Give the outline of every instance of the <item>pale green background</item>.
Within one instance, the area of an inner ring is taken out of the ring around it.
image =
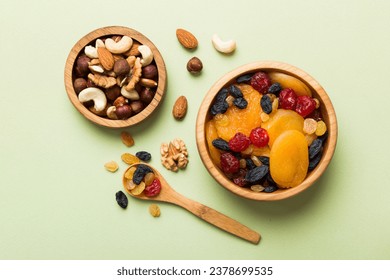
[[[69,1],[1,1],[0,34],[0,92],[1,98],[0,137],[0,259],[390,259],[390,224],[389,149],[390,137],[388,119],[390,106],[388,85],[390,58],[390,1],[254,1]],[[324,175],[312,188],[293,198],[276,202],[256,202],[237,197],[220,186],[209,176],[198,155],[195,139],[195,122],[198,109],[205,94],[215,81],[227,72],[239,66],[256,60],[275,60],[290,63],[311,74],[325,88],[333,102],[338,117],[339,133],[337,148],[332,162]],[[67,55],[77,40],[94,29],[110,25],[122,25],[136,29],[151,39],[162,53],[167,67],[169,83],[165,100],[157,112],[144,124],[128,129],[134,136],[136,145],[130,149],[121,144],[120,131],[99,127],[83,118],[70,103],[64,89],[63,72]],[[115,203],[115,192],[122,189],[121,176],[126,167],[120,160],[121,153],[148,149],[154,157],[152,162],[179,192],[231,216],[262,234],[260,245],[251,244],[217,229],[176,206],[160,203],[162,215],[159,219],[152,218],[148,212],[149,203],[130,198],[128,208],[124,211]],[[188,145],[190,160],[188,168],[176,174],[163,169],[159,161],[159,145],[176,137],[182,137]],[[216,32],[224,39],[235,38],[238,50],[231,56],[220,55],[211,45],[211,36]],[[199,48],[191,53],[180,46],[175,37],[176,28],[184,28],[193,32],[199,40]],[[179,95],[185,95],[189,101],[188,115],[181,123],[171,117],[171,106]],[[186,63],[194,54],[202,59],[205,69],[200,77],[193,77],[185,69]],[[103,164],[110,160],[119,161],[120,169],[115,175],[105,171]]]

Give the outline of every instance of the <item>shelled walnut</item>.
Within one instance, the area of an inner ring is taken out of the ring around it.
[[[160,148],[161,160],[162,165],[167,169],[176,172],[180,169],[185,169],[189,161],[188,160],[188,151],[186,145],[182,139],[177,138],[172,141],[168,143],[162,143]]]

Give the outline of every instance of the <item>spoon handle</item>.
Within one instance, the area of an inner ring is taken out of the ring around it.
[[[195,215],[213,225],[223,230],[255,244],[258,244],[260,240],[260,234],[243,225],[235,220],[211,208],[200,203],[187,198],[175,192],[175,198],[172,202],[184,208]]]

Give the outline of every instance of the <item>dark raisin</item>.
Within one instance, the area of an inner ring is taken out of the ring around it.
[[[269,96],[267,95],[263,95],[260,102],[262,110],[267,114],[270,114],[272,111],[272,102]]]
[[[252,74],[247,74],[243,75],[237,78],[236,81],[238,83],[249,83],[252,77]]]
[[[273,94],[278,95],[279,93],[282,89],[281,85],[278,83],[274,83],[269,87],[268,92]]]
[[[225,88],[221,89],[217,94],[216,97],[215,102],[221,102],[226,100],[228,94],[228,90]]]
[[[116,194],[116,200],[119,206],[123,208],[124,209],[126,209],[128,204],[128,200],[126,195],[121,191],[118,191]]]
[[[152,169],[145,165],[141,164],[139,164],[136,169],[133,176],[133,180],[134,184],[140,184],[143,179],[146,173],[153,172]]]
[[[328,136],[328,131],[326,131],[323,135],[318,137],[319,140],[320,138],[323,142],[324,143]]]
[[[309,159],[313,159],[321,150],[322,146],[322,140],[317,138],[318,139],[315,139],[309,147]]]
[[[269,165],[269,157],[265,156],[260,156],[258,157],[259,159],[262,163],[262,164],[270,166]]]
[[[229,106],[229,105],[226,101],[222,101],[220,102],[215,102],[211,108],[210,113],[214,116],[220,113],[222,114],[226,112]]]
[[[243,97],[243,95],[241,91],[237,86],[233,85],[232,84],[229,88],[229,91],[231,95],[235,98]]]
[[[271,193],[277,190],[279,188],[275,185],[268,185],[270,186],[266,186],[263,191],[263,192],[267,193]]]
[[[312,171],[318,164],[320,161],[322,156],[322,152],[320,151],[314,158],[309,161],[308,171]]]
[[[212,145],[216,148],[220,150],[226,151],[230,151],[230,149],[227,141],[223,140],[225,139],[217,138],[219,139],[216,139],[212,141]]]
[[[256,166],[252,160],[253,159],[248,158],[244,160],[246,160],[246,165],[248,169],[249,170],[250,170],[256,167]]]
[[[245,180],[250,183],[254,183],[259,181],[268,173],[269,169],[267,165],[262,165],[257,167],[256,167],[248,171],[245,177]]]
[[[233,103],[237,108],[241,109],[245,109],[247,107],[248,103],[244,98],[240,97],[235,99],[234,99]],[[272,107],[271,108],[272,110]]]
[[[136,153],[136,157],[137,157],[141,160],[146,162],[151,160],[151,154],[148,152],[144,151],[140,151]]]
[[[268,173],[266,177],[266,181],[270,184],[268,185],[276,185],[276,183],[273,179],[270,173]]]

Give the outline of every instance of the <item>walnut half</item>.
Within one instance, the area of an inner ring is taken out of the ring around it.
[[[172,141],[168,143],[162,143],[160,148],[161,158],[161,162],[163,166],[167,169],[175,172],[179,169],[183,169],[187,166],[188,162],[188,151],[184,142],[182,139],[177,138]]]

